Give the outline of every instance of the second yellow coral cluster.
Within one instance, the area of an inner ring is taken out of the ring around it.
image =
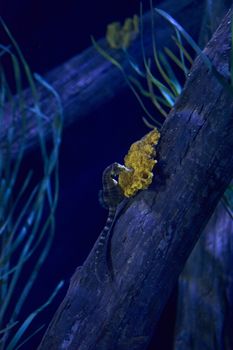
[[[119,48],[125,49],[129,47],[131,43],[136,37],[139,32],[139,19],[137,15],[134,15],[133,18],[127,18],[125,21],[123,26],[118,22],[114,22],[108,25],[107,29],[106,38],[107,41],[110,47],[114,49],[121,49]]]
[[[130,197],[136,194],[136,191],[146,189],[151,184],[153,176],[152,170],[157,162],[155,158],[156,153],[155,149],[155,145],[157,145],[160,135],[159,131],[156,128],[146,135],[140,140],[132,144],[128,153],[124,158],[125,166],[133,171],[129,172],[123,171],[120,173],[118,181],[126,197]]]

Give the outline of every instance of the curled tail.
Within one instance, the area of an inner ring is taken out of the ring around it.
[[[109,212],[106,224],[100,235],[99,239],[95,253],[95,275],[99,282],[105,282],[105,281],[113,278],[113,273],[111,261],[111,253],[109,248],[110,244],[108,244],[111,230],[114,222],[116,212],[118,206],[124,198],[123,192],[118,184],[117,178],[121,171],[132,171],[121,164],[115,162],[106,168],[103,173],[102,179],[103,189],[101,192],[101,202],[104,207],[108,208]]]
[[[103,229],[99,237],[96,250],[95,253],[95,274],[98,281],[102,283],[107,281],[107,280],[111,279],[111,270],[109,270],[109,265],[107,260],[108,254],[107,250],[108,246],[108,240],[114,220],[116,211],[116,208],[109,208],[109,212],[105,227]]]

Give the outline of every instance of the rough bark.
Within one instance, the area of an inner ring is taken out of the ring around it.
[[[232,272],[233,250],[233,220],[224,206],[222,201],[220,202],[202,234],[198,242],[188,260],[184,270],[179,279],[179,291],[174,349],[181,350],[215,350],[213,349],[229,350],[233,349],[233,337],[232,333],[233,317],[233,277]]]
[[[233,337],[232,333],[233,317],[233,280],[231,267],[233,259],[233,221],[222,200],[218,205],[188,260],[182,273],[179,278],[178,298],[176,320],[176,326],[174,344],[174,349],[179,350],[209,350],[217,349],[226,350],[233,349]],[[233,0],[216,1],[214,2],[207,0],[205,13],[203,21],[200,39],[200,46],[207,42],[219,24],[223,13],[227,11]]]
[[[68,125],[92,113],[105,103],[110,101],[114,97],[123,92],[127,86],[123,76],[117,68],[99,54],[94,47],[90,47],[85,51],[56,68],[47,74],[45,78],[55,89],[60,96],[62,105],[64,110],[64,124]],[[200,26],[203,8],[204,4],[204,0],[182,0],[174,5],[174,0],[167,0],[160,6],[174,16],[194,37],[198,33]],[[7,106],[0,132],[0,145],[2,152],[4,152],[8,130],[13,127],[14,140],[12,149],[15,153],[19,149],[18,145],[20,141],[20,115],[16,113],[13,118],[11,106]],[[51,124],[54,117],[55,105],[55,98],[44,88],[39,85],[38,89],[41,109],[46,118],[41,121],[45,131],[44,134],[47,135],[51,129],[47,124]],[[37,133],[37,124],[34,114],[28,109],[26,114],[27,124],[25,147],[28,148],[38,142]],[[155,24],[155,30],[158,46],[160,48],[165,42],[167,46],[171,46],[171,29],[157,16]],[[147,13],[143,16],[144,30],[144,44],[148,57],[152,55],[151,34],[151,14]],[[111,55],[120,62],[125,69],[129,69],[129,63],[124,54],[118,50],[110,50],[104,38],[97,43]],[[138,64],[142,64],[141,44],[139,36],[132,45],[129,52]],[[31,93],[28,89],[25,93],[25,105],[29,107],[33,105]]]
[[[209,0],[206,0],[205,3],[204,14],[202,20],[201,31],[200,29],[199,46],[204,47],[210,39],[212,35],[219,25],[224,15],[225,15],[232,4],[232,0],[217,0],[213,1]]]
[[[183,92],[163,127],[158,152],[158,161],[153,184],[149,190],[141,192],[128,202],[119,215],[112,232],[111,246],[112,264],[114,272],[114,281],[100,285],[96,280],[93,267],[95,246],[82,267],[75,272],[66,296],[56,313],[39,347],[44,350],[49,349],[89,349],[145,349],[149,342],[156,324],[189,254],[193,248],[233,175],[233,156],[232,152],[233,142],[232,132],[233,116],[233,98],[223,87],[207,68],[199,57],[195,63]],[[205,51],[218,71],[228,77],[229,71],[229,61],[231,41],[230,26],[232,12],[229,12],[222,24],[208,45]]]

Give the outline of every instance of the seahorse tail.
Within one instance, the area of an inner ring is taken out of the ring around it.
[[[109,210],[109,214],[107,219],[106,224],[100,235],[95,253],[95,260],[94,265],[95,273],[97,280],[101,283],[105,282],[110,279],[109,278],[110,276],[107,265],[107,243],[109,234],[111,230],[115,215],[116,210],[112,208],[110,209]]]

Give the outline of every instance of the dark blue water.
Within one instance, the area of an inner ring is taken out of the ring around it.
[[[83,263],[104,225],[106,218],[106,213],[98,203],[98,191],[101,187],[101,178],[103,169],[109,164],[115,161],[121,162],[131,143],[139,138],[148,131],[141,118],[143,114],[132,93],[128,91],[105,105],[77,124],[72,125],[64,131],[60,161],[60,193],[57,214],[57,226],[55,239],[49,256],[30,295],[29,299],[22,315],[22,319],[30,312],[46,300],[59,280],[65,280],[65,286],[55,301],[36,321],[33,330],[41,324],[47,325],[63,297],[75,268]],[[32,70],[43,74],[77,54],[81,52],[91,44],[89,35],[93,35],[98,39],[104,35],[107,24],[116,20],[120,20],[139,12],[139,0],[97,1],[80,1],[69,0],[57,1],[1,0],[0,13],[20,46]],[[161,325],[161,332],[166,334],[161,341],[156,336],[156,349],[169,349],[167,332],[172,332],[174,313],[174,299],[167,310]],[[33,167],[39,171],[40,163],[37,157],[37,149],[26,157],[25,173],[28,168]],[[42,335],[40,331],[23,349],[35,349]],[[1,40],[7,40],[0,30]],[[20,284],[17,291],[20,293]],[[145,7],[149,6],[146,1]],[[155,349],[152,344],[151,350]],[[29,265],[27,272],[31,269]]]

